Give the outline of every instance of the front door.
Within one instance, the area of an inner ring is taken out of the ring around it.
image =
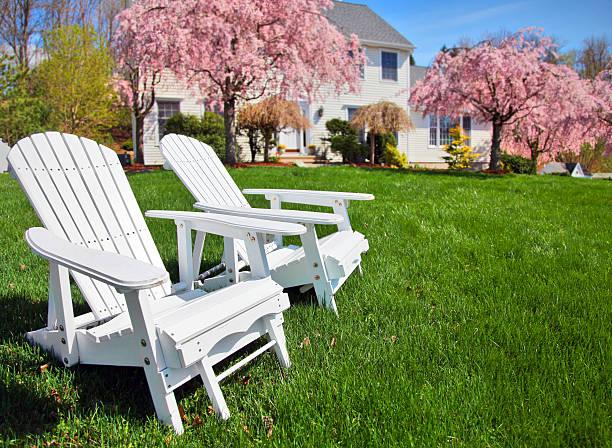
[[[279,145],[285,145],[287,151],[296,151],[304,155],[308,154],[308,146],[311,140],[311,130],[300,131],[290,128],[289,128],[279,133],[278,140]],[[306,102],[300,102],[299,105],[303,113],[307,118],[311,119],[310,115],[311,105]]]

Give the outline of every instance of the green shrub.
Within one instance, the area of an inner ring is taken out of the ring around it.
[[[329,120],[325,123],[326,128],[330,134],[330,138],[337,135],[348,136],[352,135],[357,136],[358,134],[357,130],[347,121],[337,118]]]
[[[375,134],[375,162],[372,163],[380,162],[384,161],[384,153],[386,148],[388,144],[392,146],[397,146],[397,142],[395,137],[393,133],[385,133],[381,134]],[[368,155],[371,147],[371,134],[368,134],[367,141]]]
[[[342,154],[343,163],[351,162],[356,163],[363,162],[367,154],[367,148],[358,142],[358,132],[348,121],[335,118],[326,122],[326,128],[331,136],[322,140],[330,142],[330,148],[333,152]]]
[[[331,137],[331,150],[342,155],[343,162],[347,163],[348,162],[358,163],[364,161],[367,154],[367,147],[359,143],[356,135],[336,135]]]
[[[219,157],[223,159],[225,155],[225,132],[224,119],[219,115],[212,112],[206,111],[202,117],[180,113],[175,115],[166,121],[164,134],[175,133],[189,136],[206,143],[211,146]]]
[[[122,149],[126,151],[133,151],[133,141],[134,140],[130,139],[122,143],[121,148]]]
[[[519,174],[536,174],[537,168],[535,162],[519,155],[514,155],[506,153],[502,153],[500,156],[500,159],[503,169],[509,172]]]
[[[394,146],[387,142],[386,148],[384,152],[384,157],[385,165],[392,167],[399,168],[408,168],[407,158],[406,154],[400,153],[396,146]]]

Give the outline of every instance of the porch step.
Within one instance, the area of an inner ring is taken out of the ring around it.
[[[311,164],[315,162],[316,158],[315,156],[301,155],[297,155],[289,154],[288,155],[286,151],[282,156],[281,154],[279,161],[285,163],[294,163],[296,162],[309,163]]]

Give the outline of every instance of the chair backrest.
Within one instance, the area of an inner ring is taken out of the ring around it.
[[[161,152],[171,166],[173,170],[197,201],[213,204],[249,207],[248,202],[211,147],[204,143],[188,136],[173,134],[167,134],[160,142]]]
[[[26,137],[15,144],[8,156],[11,167],[44,227],[74,243],[91,248],[122,254],[164,268],[161,258],[115,152],[91,140],[73,135],[54,132],[47,132]],[[113,288],[76,272],[70,272],[97,320],[116,315],[126,310],[125,298]],[[146,291],[153,300],[169,294],[171,285],[167,283]]]

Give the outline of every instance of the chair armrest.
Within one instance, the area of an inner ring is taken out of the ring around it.
[[[84,247],[70,242],[41,227],[27,229],[25,236],[25,240],[34,253],[48,260],[112,286],[121,291],[147,289],[161,284],[169,280],[169,275],[164,269],[123,255]]]
[[[250,218],[242,216],[232,216],[209,213],[178,211],[148,210],[144,216],[155,218],[170,219],[174,220],[177,225],[183,223],[187,224],[192,230],[200,231],[238,239],[244,239],[245,233],[249,232],[287,235],[299,235],[306,232],[306,228],[300,224]]]
[[[338,192],[328,191],[302,190],[277,189],[246,189],[242,190],[244,194],[264,194],[266,199],[273,201],[276,199],[285,202],[314,205],[333,206],[334,201],[353,200],[373,200],[375,195],[364,193]]]
[[[337,225],[344,221],[343,217],[336,214],[282,209],[267,209],[244,207],[224,206],[213,204],[209,204],[201,202],[194,203],[194,208],[206,211],[212,213],[218,213],[226,215],[265,219],[284,222],[310,224]]]

